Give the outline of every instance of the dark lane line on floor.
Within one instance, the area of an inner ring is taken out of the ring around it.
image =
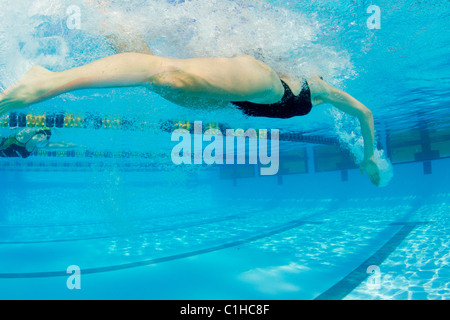
[[[342,300],[363,282],[370,275],[366,272],[370,266],[380,266],[384,261],[404,240],[417,226],[428,224],[430,222],[397,222],[395,223],[391,223],[391,226],[403,226],[400,230],[383,246],[370,257],[354,270],[341,280],[329,289],[318,296],[313,300]]]
[[[82,275],[108,272],[113,271],[117,271],[167,262],[204,254],[213,252],[238,246],[288,231],[304,225],[318,225],[323,223],[317,222],[295,220],[274,228],[246,237],[242,239],[215,246],[208,248],[193,251],[160,258],[150,259],[137,262],[113,266],[94,268],[80,270]],[[55,272],[16,273],[12,273],[0,274],[0,279],[13,279],[36,278],[63,277],[67,277],[68,275],[66,271],[57,271]]]
[[[241,218],[237,215],[233,215],[220,218],[208,219],[196,222],[192,222],[188,224],[182,224],[167,226],[161,226],[151,229],[130,234],[109,234],[98,236],[94,236],[83,238],[75,238],[59,239],[49,240],[27,241],[10,241],[0,242],[0,245],[11,245],[34,244],[52,243],[67,242],[88,241],[93,240],[99,240],[115,238],[120,238],[134,236],[139,236],[159,232],[164,232],[189,228],[211,224],[220,222],[224,222],[229,221]]]

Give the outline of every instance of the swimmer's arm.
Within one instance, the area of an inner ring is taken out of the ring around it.
[[[368,174],[371,180],[375,185],[379,185],[380,181],[379,169],[375,161],[374,156],[375,131],[374,126],[374,120],[372,112],[367,107],[350,95],[338,89],[334,88],[319,78],[314,78],[307,82],[310,84],[313,103],[314,105],[325,103],[332,105],[344,112],[359,119],[361,126],[364,143],[364,160],[361,166],[361,171],[365,170]]]
[[[45,148],[42,149],[65,149],[76,148],[80,148],[80,146],[72,143],[64,142],[51,142],[53,143],[49,143]]]
[[[319,78],[315,77],[307,80],[310,86],[313,105],[326,104],[330,104],[344,112],[359,119],[361,124],[363,139],[364,137],[364,157],[366,161],[374,157],[374,121],[372,113],[367,107],[350,95],[342,91],[331,86]]]
[[[368,161],[374,157],[374,144],[375,140],[374,133],[374,120],[372,112],[365,106],[357,100],[348,94],[339,90],[335,89],[329,93],[328,97],[327,102],[344,112],[359,119],[361,125],[362,133],[364,140],[364,161]]]

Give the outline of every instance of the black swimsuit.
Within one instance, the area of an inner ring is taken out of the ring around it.
[[[15,136],[13,136],[8,138],[4,138],[0,143],[0,157],[12,157],[27,158],[31,156],[37,148],[36,146],[31,152],[26,149],[27,144],[33,137],[29,138],[27,142],[23,143],[19,142]],[[48,129],[39,129],[34,135],[43,133],[47,135],[48,138],[51,134],[51,131]]]
[[[312,108],[310,87],[305,79],[302,90],[298,96],[294,95],[289,87],[285,82],[281,80],[283,86],[285,91],[284,95],[280,102],[272,104],[258,104],[245,101],[243,102],[230,102],[235,105],[247,115],[255,117],[262,117],[286,119],[298,116],[304,116],[310,113]]]
[[[11,157],[28,158],[36,149],[36,148],[31,152],[26,149],[26,144],[29,142],[25,143],[20,143],[15,137],[11,137],[11,138],[4,139],[0,144],[0,157]]]

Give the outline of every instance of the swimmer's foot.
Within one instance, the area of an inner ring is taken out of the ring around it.
[[[54,73],[40,66],[36,66],[31,68],[20,81],[0,94],[0,117],[11,111],[27,107],[31,104],[38,102],[52,89],[48,87],[50,83],[49,79]]]

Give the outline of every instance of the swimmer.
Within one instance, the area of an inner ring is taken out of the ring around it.
[[[27,158],[39,148],[43,148],[49,145],[49,141],[52,134],[49,128],[44,128],[40,129],[25,129],[7,138],[1,138],[0,145],[0,157],[14,157]]]
[[[243,55],[230,58],[219,57],[203,58],[175,59],[154,55],[147,43],[139,37],[130,35],[122,38],[105,30],[105,36],[117,53],[82,66],[60,72],[52,72],[40,66],[33,66],[17,84],[6,90],[0,96],[0,116],[14,110],[24,108],[35,103],[41,102],[67,92],[83,89],[127,87],[144,87],[170,101],[179,105],[192,108],[224,108],[232,106],[236,107],[249,116],[285,119],[309,114],[312,108],[329,103],[344,112],[359,119],[364,140],[364,160],[360,167],[361,173],[366,172],[374,185],[380,185],[380,171],[374,156],[374,121],[372,113],[367,107],[350,95],[328,84],[319,76],[298,80],[279,74],[266,64],[248,55]]]
[[[56,143],[50,143],[49,141],[52,135],[50,128],[45,127],[37,129],[33,128],[24,129],[17,133],[6,138],[4,137],[0,137],[0,157],[9,157],[28,158],[36,151],[43,148],[50,149],[57,149],[73,147],[75,146],[74,144],[62,142]]]

